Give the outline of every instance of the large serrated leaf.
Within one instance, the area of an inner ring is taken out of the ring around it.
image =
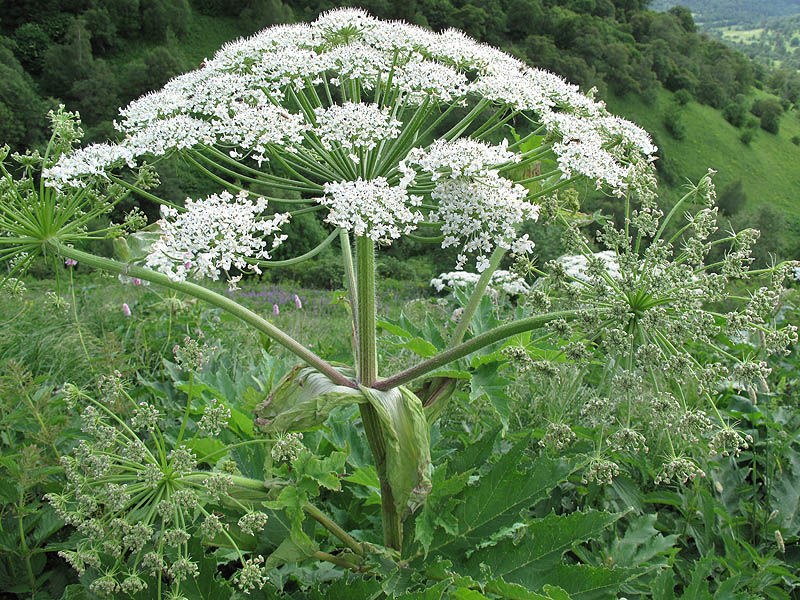
[[[335,384],[325,375],[311,367],[294,367],[277,385],[262,404],[256,408],[256,422],[262,431],[269,432],[304,431],[322,424],[334,408],[349,404],[365,402],[365,398],[359,390]]]
[[[494,575],[501,576],[507,581],[515,582],[527,585],[533,571],[549,571],[561,562],[562,555],[574,545],[600,536],[604,530],[617,521],[623,514],[593,511],[584,513],[578,511],[565,515],[551,514],[541,519],[535,519],[527,524],[522,535],[509,536],[492,545],[481,544],[486,546],[474,552],[463,564],[467,572],[478,571],[482,564],[489,567]],[[535,589],[547,582],[545,577],[543,582],[536,586],[528,586]],[[534,580],[542,580],[541,575],[537,575]]]
[[[613,541],[608,556],[613,560],[613,564],[622,567],[637,567],[647,563],[651,567],[659,562],[666,563],[665,557],[658,561],[654,560],[658,555],[672,552],[678,539],[679,535],[669,535],[665,537],[655,529],[657,514],[651,513],[633,519],[627,527],[622,537],[617,536]]]
[[[431,488],[429,473],[431,461],[429,428],[422,404],[418,397],[403,386],[387,391],[381,391],[361,387],[364,396],[375,410],[381,423],[386,452],[386,461],[385,468],[398,514],[405,515],[412,508],[423,503]]]
[[[471,379],[470,400],[475,400],[485,395],[497,413],[505,429],[508,425],[511,412],[511,399],[506,392],[512,382],[498,373],[498,363],[494,362],[487,364],[481,364],[474,372]]]
[[[783,472],[773,485],[771,489],[771,497],[773,505],[778,511],[778,522],[784,537],[790,537],[800,534],[800,453],[790,450],[787,454],[787,460],[783,466]]]
[[[538,458],[523,471],[518,468],[529,440],[525,439],[514,446],[495,463],[487,473],[482,476],[476,485],[467,487],[455,498],[460,502],[454,512],[458,525],[458,535],[452,536],[439,531],[435,536],[428,552],[454,556],[459,556],[472,549],[501,529],[518,521],[520,511],[530,507],[545,496],[551,489],[566,479],[575,467],[565,461],[542,457]]]
[[[575,565],[560,564],[546,572],[534,572],[530,573],[531,579],[537,575],[541,576],[540,582],[561,587],[575,600],[615,600],[621,586],[640,574],[641,570],[617,568],[612,569],[602,568],[585,565]]]

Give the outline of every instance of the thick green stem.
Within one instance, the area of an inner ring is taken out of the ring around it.
[[[470,298],[466,307],[465,307],[449,345],[450,349],[462,342],[471,321],[490,282],[492,276],[507,250],[498,246],[491,255],[489,267],[483,271]]]
[[[359,352],[357,340],[358,333],[358,301],[356,279],[349,234],[346,230],[340,229],[339,231],[345,276],[345,280],[351,312],[352,324],[352,344],[354,363],[358,364],[358,352]]]
[[[376,334],[375,249],[373,240],[359,235],[356,239],[356,283],[358,303],[357,314],[358,375],[359,383],[365,387],[371,387],[378,377]],[[388,547],[398,550],[402,548],[402,522],[396,510],[392,491],[386,472],[386,450],[382,427],[376,411],[369,403],[361,403],[359,408],[366,435],[374,458],[381,489],[382,515],[384,534],[384,544]]]
[[[517,334],[539,328],[554,320],[562,318],[569,321],[577,317],[577,310],[571,310],[548,313],[516,321],[496,328],[474,337],[469,340],[451,348],[436,356],[383,380],[377,381],[371,386],[376,389],[385,391],[405,384],[482,348]]]
[[[357,263],[356,284],[358,304],[357,317],[358,357],[358,376],[360,384],[369,388],[377,378],[376,312],[375,263],[375,252],[373,239],[359,235],[356,239],[356,259]]]
[[[254,312],[226,297],[201,286],[186,281],[173,281],[163,274],[144,268],[135,266],[108,258],[99,257],[64,245],[57,241],[49,241],[48,246],[63,257],[72,258],[89,266],[111,272],[141,279],[184,293],[218,307],[248,323],[327,376],[337,384],[355,388],[357,385],[337,371],[332,365]]]
[[[303,510],[337,537],[349,548],[359,555],[363,555],[365,551],[363,546],[317,507],[307,502],[303,507]]]

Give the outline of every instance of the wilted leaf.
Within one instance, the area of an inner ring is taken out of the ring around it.
[[[335,384],[325,375],[311,367],[294,367],[279,383],[263,403],[256,408],[256,423],[264,432],[305,431],[323,423],[333,408],[344,405],[363,402],[365,398],[359,390]]]
[[[422,504],[431,488],[429,475],[430,463],[430,440],[428,423],[420,400],[409,390],[403,386],[387,391],[381,391],[361,387],[363,393],[375,410],[381,423],[386,450],[386,461],[385,468],[398,514],[405,515],[409,509],[409,502],[412,506]]]

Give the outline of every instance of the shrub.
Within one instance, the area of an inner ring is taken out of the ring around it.
[[[692,95],[688,90],[684,89],[680,89],[675,92],[673,97],[674,101],[681,106],[685,106],[688,102],[692,100]]]
[[[754,134],[752,129],[748,128],[740,135],[740,139],[744,144],[749,145],[751,142],[753,138]]]
[[[721,190],[718,195],[717,202],[721,212],[730,216],[740,211],[747,201],[747,196],[743,188],[742,180],[738,179]]]
[[[743,105],[735,103],[731,103],[726,105],[722,112],[725,119],[735,127],[739,128],[743,126],[747,118],[747,110]]]
[[[680,105],[674,102],[669,104],[664,114],[664,125],[668,131],[675,139],[680,140],[685,138],[686,134],[686,127],[682,119],[682,111]]]

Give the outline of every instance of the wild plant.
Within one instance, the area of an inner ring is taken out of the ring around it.
[[[520,510],[571,473],[573,467],[546,461],[537,467],[551,474],[532,487],[518,479],[516,457],[502,456],[479,494],[483,503],[508,474],[510,505],[457,515],[461,501],[439,497],[450,520],[423,511],[438,477],[431,464],[430,425],[445,412],[460,379],[468,379],[508,413],[512,408],[494,377],[499,361],[485,357],[511,336],[528,336],[527,347],[545,343],[560,347],[553,357],[583,364],[600,348],[622,367],[614,382],[632,396],[638,388],[639,365],[669,364],[651,410],[676,411],[681,407],[671,383],[716,369],[695,364],[678,340],[696,332],[709,344],[716,315],[700,307],[721,297],[728,278],[747,276],[749,233],[731,237],[732,249],[724,264],[700,267],[714,215],[710,207],[687,225],[688,245],[670,262],[655,203],[654,146],[646,133],[565,81],[451,30],[438,34],[405,24],[381,22],[357,9],[327,12],[311,25],[279,26],[223,47],[212,60],[120,110],[121,141],[72,149],[79,136],[76,114],[53,112],[54,135],[45,155],[14,156],[24,167],[23,179],[15,181],[5,167],[0,212],[0,259],[10,260],[15,278],[38,256],[55,257],[160,285],[204,301],[244,321],[304,362],[284,377],[257,408],[255,423],[268,439],[242,443],[271,443],[272,466],[266,481],[236,476],[234,464],[210,471],[198,467],[213,456],[197,454],[184,441],[195,388],[192,374],[185,388],[186,408],[176,437],[162,435],[158,407],[138,403],[132,422],[124,421],[93,396],[71,388],[70,395],[84,404],[85,439],[64,463],[69,488],[50,501],[86,538],[67,558],[77,567],[100,570],[92,589],[110,595],[141,590],[147,572],[175,598],[200,568],[189,547],[195,537],[234,549],[240,568],[234,580],[245,590],[263,585],[270,562],[317,558],[354,570],[386,574],[412,563],[421,569],[429,551],[474,553],[526,534],[529,525],[515,522]],[[631,206],[624,230],[604,229],[602,241],[613,251],[623,277],[618,280],[588,254],[589,246],[574,229],[572,246],[586,254],[588,281],[574,286],[562,267],[551,265],[547,288],[558,292],[554,301],[537,289],[528,293],[537,313],[503,323],[486,310],[487,288],[507,252],[524,263],[534,244],[516,231],[523,222],[562,214],[558,191],[585,180]],[[456,268],[474,264],[478,277],[447,340],[413,324],[392,329],[422,360],[399,373],[381,373],[377,347],[375,249],[404,236],[459,249]],[[333,364],[253,310],[189,279],[226,279],[233,290],[245,275],[310,259],[339,240],[352,323],[352,361],[343,366]],[[383,545],[364,545],[311,503],[325,490],[338,490],[346,456],[336,451],[321,459],[303,444],[301,435],[323,424],[333,408],[357,404],[364,434],[373,455],[383,528]],[[220,186],[220,192],[176,206],[158,200],[152,169],[142,161],[177,154]],[[214,508],[218,502],[246,511],[237,526],[246,536],[264,525],[263,508],[285,512],[291,534],[269,559],[250,557]],[[321,213],[331,232],[317,248],[290,260],[272,260],[272,252],[287,238],[280,229],[298,213]],[[778,292],[772,289],[748,299],[748,309],[729,318],[734,330],[755,325],[775,348],[792,339],[793,332],[774,333],[768,315]],[[92,224],[130,193],[162,204],[161,220],[129,236],[122,234],[143,225],[139,213],[130,213],[124,223],[92,230]],[[344,545],[336,554],[321,552],[304,528],[306,515],[317,521]],[[698,472],[676,446],[660,477],[663,481],[692,477]],[[118,259],[101,257],[76,248],[85,240],[114,235]],[[175,355],[191,374],[201,367],[202,343],[189,340]],[[215,433],[227,417],[225,401],[206,406],[199,428]],[[767,374],[760,362],[727,354],[741,376],[757,382]],[[586,539],[613,521],[613,516],[571,516],[587,528],[573,539]],[[585,478],[608,480],[615,469],[600,456],[589,465]],[[617,443],[629,449],[639,436],[629,417]],[[413,543],[404,536],[404,521],[418,510],[427,516],[417,521]],[[450,490],[470,499],[465,468]],[[711,180],[705,177],[688,196],[711,196]],[[507,571],[497,570],[533,586],[521,566]],[[544,554],[557,563],[566,546],[558,542]],[[782,280],[784,266],[758,273]],[[464,538],[434,543],[443,532]],[[492,590],[510,589],[494,578]],[[128,398],[122,385],[114,393]]]

